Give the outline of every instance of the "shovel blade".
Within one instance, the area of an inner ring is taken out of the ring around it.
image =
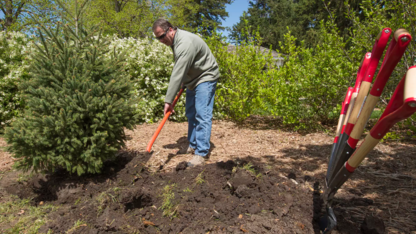
[[[339,162],[339,157],[341,157],[342,151],[344,151],[346,144],[347,146],[347,141],[349,137],[349,135],[345,133],[344,133],[340,135],[340,136],[337,143],[336,142],[335,148],[332,153],[330,159],[328,166],[326,178],[329,183],[336,172],[337,173],[336,169],[337,167],[339,171],[340,166],[337,166],[336,163]]]
[[[327,173],[327,179],[328,183],[331,183],[336,174],[342,168],[344,164],[350,157],[354,152],[356,148],[352,148],[347,142],[349,136],[345,134],[345,136],[343,133],[343,138],[341,142],[338,143],[340,144],[336,153],[335,152],[334,160],[333,164],[329,166]]]
[[[329,232],[334,229],[337,224],[337,220],[334,213],[333,209],[331,207],[327,207],[326,209],[327,213],[320,219],[319,223],[320,229],[324,234]]]

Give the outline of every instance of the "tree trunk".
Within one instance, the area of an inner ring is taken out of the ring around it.
[[[4,4],[1,8],[5,16],[4,15],[5,18],[3,22],[3,30],[7,30],[18,18],[22,11],[22,9],[26,2],[27,1],[23,0],[18,4],[17,3],[16,9],[13,8],[13,0],[4,0],[3,2]],[[15,10],[15,14],[13,11],[13,10]]]
[[[117,13],[121,11],[121,2],[117,1],[119,0],[114,0],[115,10]]]
[[[5,0],[5,19],[4,26],[6,29],[10,27],[12,25],[13,21],[13,9],[12,0]]]

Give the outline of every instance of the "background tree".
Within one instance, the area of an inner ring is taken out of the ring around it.
[[[0,18],[0,24],[2,30],[27,32],[33,33],[38,21],[46,25],[54,25],[59,18],[60,8],[55,5],[53,0],[0,0],[0,9],[3,14]]]
[[[166,15],[166,0],[93,0],[86,10],[87,13],[85,17],[87,26],[98,26],[102,28],[105,35],[111,35],[115,34],[121,37],[141,37],[150,36],[152,23],[158,18]],[[74,6],[74,0],[70,0],[68,3],[69,7]]]
[[[197,14],[192,15],[191,20],[192,24],[190,25],[196,28],[200,28],[200,31],[205,32],[210,35],[215,28],[220,30],[224,30],[225,28],[221,26],[221,21],[228,17],[228,13],[225,9],[227,4],[231,4],[234,0],[195,0],[195,3],[199,6]]]
[[[225,28],[221,26],[223,20],[228,17],[228,13],[225,8],[226,8],[226,4],[230,4],[234,2],[234,0],[171,0],[169,2],[172,7],[174,15],[171,16],[176,25],[180,26],[191,31],[196,31],[203,35],[211,35],[214,29],[224,30]],[[186,3],[182,6],[181,3]]]
[[[249,8],[245,15],[240,18],[240,22],[234,25],[231,31],[230,38],[235,41],[239,42],[246,39],[243,33],[243,29],[248,27],[254,30],[258,29],[263,40],[262,45],[266,47],[271,46],[276,49],[279,48],[279,41],[284,41],[284,36],[288,31],[288,27],[292,35],[297,38],[297,44],[300,45],[300,41],[305,41],[305,45],[309,47],[316,45],[317,41],[317,33],[320,26],[319,21],[331,18],[339,29],[340,35],[348,37],[349,33],[348,30],[352,25],[352,21],[344,14],[348,11],[354,11],[362,19],[364,16],[360,9],[361,0],[333,1],[311,0],[255,0],[249,2]],[[379,1],[373,1],[373,4],[378,4]]]
[[[168,10],[167,19],[174,25],[182,29],[189,31],[195,31],[192,27],[192,22],[190,22],[191,18],[188,16],[197,14],[197,13],[199,9],[199,5],[196,4],[194,0],[168,0],[167,2]]]
[[[226,4],[231,4],[234,0],[221,0],[219,1],[209,0],[119,0],[94,0],[87,9],[88,14],[86,16],[88,24],[92,26],[98,25],[102,27],[104,34],[116,34],[121,37],[144,37],[152,35],[151,27],[154,21],[159,18],[165,18],[171,21],[175,25],[181,28],[189,31],[198,32],[205,35],[210,35],[214,28],[222,30],[221,23],[228,15],[225,9]],[[69,0],[69,4],[71,4],[76,0]]]

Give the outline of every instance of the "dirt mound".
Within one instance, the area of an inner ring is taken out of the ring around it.
[[[184,163],[178,164],[179,170],[170,173],[152,172],[144,165],[150,155],[125,152],[119,155],[117,162],[107,163],[101,175],[77,177],[61,171],[45,176],[36,176],[24,183],[5,185],[6,191],[17,195],[21,198],[33,197],[34,204],[49,202],[62,207],[48,215],[49,222],[38,231],[45,234],[49,229],[56,233],[63,233],[72,228],[77,221],[82,220],[87,224],[77,228],[75,233],[135,233],[244,233],[314,233],[313,220],[313,193],[308,183],[303,180],[297,181],[281,176],[275,172],[265,170],[264,165],[258,165],[243,161],[236,162],[230,161],[211,164],[200,167],[184,169]]]
[[[140,125],[133,131],[126,131],[129,137],[125,151],[121,151],[114,162],[107,162],[101,175],[72,176],[61,170],[49,175],[30,175],[17,171],[9,170],[0,172],[0,233],[18,233],[22,226],[32,225],[19,233],[46,233],[49,229],[55,233],[254,233],[319,233],[317,222],[322,213],[322,201],[320,197],[333,138],[325,133],[314,133],[302,134],[268,127],[244,128],[225,121],[216,121],[213,126],[211,141],[211,153],[204,167],[187,168],[186,161],[193,156],[176,154],[179,149],[187,148],[186,123],[166,123],[153,148],[153,154],[145,154],[146,139],[150,139],[158,124]],[[333,233],[371,233],[375,230],[380,233],[411,233],[416,231],[414,206],[416,193],[414,186],[416,167],[416,141],[398,142],[391,141],[378,144],[351,177],[336,194],[333,205],[338,224]],[[10,195],[16,195],[27,200],[17,199]],[[33,206],[27,205],[28,200]]]

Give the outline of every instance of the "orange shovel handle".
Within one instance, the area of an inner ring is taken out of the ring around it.
[[[163,127],[165,123],[171,115],[172,111],[168,111],[165,115],[151,139],[147,146],[146,151],[150,153],[151,151],[151,149],[154,143]],[[181,89],[174,100],[172,104],[172,109],[173,109],[177,102],[183,92],[185,88],[181,88]]]

